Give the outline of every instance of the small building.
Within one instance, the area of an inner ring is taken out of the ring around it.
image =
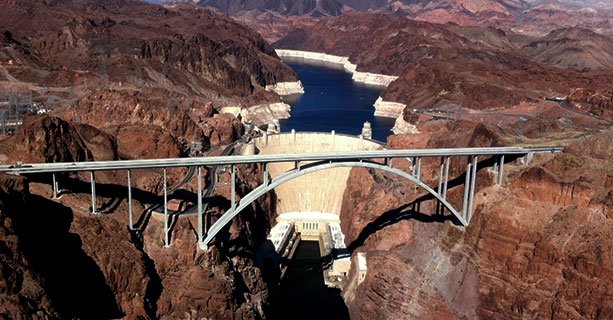
[[[280,277],[283,278],[288,266],[288,262],[293,256],[300,241],[300,233],[296,232],[295,224],[290,222],[279,222],[272,228],[268,237],[267,238],[272,244],[278,258],[274,259],[278,262],[280,271]]]
[[[360,251],[357,255],[356,263],[357,279],[357,283],[358,285],[362,283],[365,279],[367,272],[367,266],[366,253]]]

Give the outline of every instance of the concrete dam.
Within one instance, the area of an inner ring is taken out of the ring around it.
[[[285,258],[291,259],[299,240],[318,241],[322,258],[326,257],[324,272],[324,279],[327,285],[341,287],[352,263],[345,246],[339,218],[344,193],[351,168],[333,168],[302,176],[275,188],[276,197],[277,221],[268,238],[273,242],[278,253]],[[337,134],[333,131],[328,133],[293,132],[270,135],[266,134],[253,140],[255,152],[261,155],[270,154],[290,154],[324,152],[361,151],[378,150],[385,148],[381,143],[359,136]],[[269,163],[269,171],[272,179],[294,168],[294,163]],[[300,162],[303,167],[308,162]]]

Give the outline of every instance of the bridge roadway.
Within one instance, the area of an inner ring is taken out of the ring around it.
[[[534,148],[514,147],[497,147],[493,148],[463,148],[388,150],[341,152],[323,153],[276,154],[239,156],[222,156],[195,158],[179,158],[109,161],[23,164],[0,165],[0,173],[19,174],[53,174],[53,192],[56,197],[58,189],[55,177],[55,173],[78,172],[91,172],[92,213],[97,214],[95,172],[100,171],[128,171],[128,196],[130,225],[133,221],[131,187],[131,170],[162,168],[164,172],[164,188],[165,246],[170,246],[170,227],[168,223],[168,189],[166,181],[166,168],[188,167],[192,176],[194,167],[198,168],[198,203],[197,207],[198,221],[198,242],[201,248],[206,248],[210,241],[237,215],[251,203],[267,192],[282,184],[299,177],[317,171],[341,167],[365,167],[390,172],[411,181],[427,191],[437,199],[441,214],[446,208],[462,226],[468,226],[472,217],[472,212],[478,157],[491,157],[495,159],[494,166],[498,176],[497,183],[502,184],[505,156],[520,157],[524,156],[529,160],[534,153],[555,153],[563,151],[563,147],[538,147]],[[231,166],[231,207],[207,230],[203,229],[204,201],[211,194],[209,189],[204,195],[201,167]],[[463,203],[461,210],[457,210],[446,200],[450,157],[468,156],[465,178]],[[240,201],[236,202],[236,164],[265,164],[264,183],[242,197]],[[438,179],[438,188],[431,188],[421,180],[421,158],[441,158],[440,171]],[[294,162],[293,169],[273,179],[269,178],[268,163]],[[412,164],[410,173],[394,168],[392,159],[407,158]]]
[[[430,149],[384,150],[324,153],[277,154],[242,156],[219,156],[200,158],[176,158],[106,161],[83,162],[48,163],[4,165],[0,166],[0,173],[24,174],[93,171],[129,170],[140,169],[169,168],[199,166],[221,166],[245,164],[284,162],[323,161],[332,161],[403,158],[475,156],[525,155],[530,153],[561,152],[564,147],[538,147],[534,148],[514,147],[494,147],[492,148],[464,148]]]

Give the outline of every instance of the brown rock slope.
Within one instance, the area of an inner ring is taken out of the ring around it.
[[[42,87],[85,87],[89,88],[115,86],[155,87],[184,95],[199,95],[210,99],[233,100],[237,102],[251,102],[274,101],[279,99],[262,89],[265,85],[295,79],[293,72],[279,61],[270,46],[254,32],[206,9],[193,7],[182,10],[174,10],[136,0],[120,1],[17,1],[3,0],[0,16],[0,28],[4,35],[0,57],[4,69],[10,75],[9,79],[32,83]]]
[[[613,63],[613,40],[606,36],[600,35],[590,30],[578,28],[567,28],[554,30],[544,37],[538,40],[525,45],[522,49],[525,53],[541,63],[562,68],[570,68],[579,70],[592,69],[597,69],[610,70]]]
[[[117,137],[121,157],[126,158],[178,156],[185,154],[192,141],[201,142],[206,148],[234,140],[241,130],[237,121],[211,120],[219,107],[227,105],[244,106],[280,101],[279,96],[264,89],[269,84],[297,80],[294,72],[280,61],[273,50],[257,33],[205,8],[191,7],[169,9],[137,0],[119,1],[110,0],[100,1],[77,0],[71,1],[16,1],[2,0],[0,15],[0,91],[5,92],[19,90],[23,92],[33,91],[34,100],[65,120],[96,126]],[[130,152],[138,134],[145,131],[153,132],[150,143],[160,147]],[[232,122],[229,126],[238,128],[229,132],[218,124]]]
[[[508,164],[506,181],[502,187],[494,185],[494,174],[487,167],[479,170],[477,182],[476,209],[472,224],[464,229],[454,226],[442,217],[429,215],[434,210],[432,203],[422,203],[421,212],[411,212],[409,204],[422,194],[411,191],[410,184],[365,170],[353,169],[341,216],[347,244],[356,252],[365,252],[368,260],[368,273],[364,282],[358,286],[348,286],[343,293],[353,319],[532,318],[607,319],[613,312],[611,294],[613,287],[611,264],[613,243],[609,235],[613,229],[613,176],[611,159],[613,131],[609,130],[571,144],[563,154],[539,157],[528,166]],[[483,134],[476,131],[469,140],[460,145],[483,145],[479,137]],[[461,197],[461,186],[450,191],[451,202],[458,203]],[[400,140],[395,147],[407,147]],[[453,170],[452,176],[457,176],[459,171]],[[431,176],[426,169],[426,179]]]
[[[204,0],[195,2],[199,5],[209,6],[217,9],[250,26],[259,32],[269,41],[274,42],[296,28],[312,25],[322,18],[357,11],[363,12],[367,11],[392,12],[412,19],[442,24],[449,23],[465,26],[496,27],[528,35],[542,36],[555,29],[566,27],[581,27],[609,34],[613,28],[611,21],[613,14],[613,6],[603,1],[553,1],[487,0],[419,0],[346,0],[290,1],[265,1],[259,0],[235,1]],[[150,0],[148,1],[173,4],[178,3],[195,3],[190,0]]]
[[[4,161],[11,163],[18,161],[27,163],[62,162],[118,160],[117,149],[117,143],[114,137],[88,125],[73,124],[58,118],[44,115],[46,116],[28,116],[24,120],[19,132],[0,142],[0,151],[4,156]]]
[[[128,229],[125,174],[109,172],[97,174],[97,190],[100,215],[91,215],[88,175],[58,175],[62,196],[51,201],[50,175],[34,175],[19,179],[6,178],[0,196],[7,249],[0,252],[1,279],[6,290],[0,293],[2,308],[11,318],[29,314],[56,315],[60,318],[183,318],[244,319],[265,318],[270,298],[268,286],[262,275],[262,270],[254,264],[255,254],[270,227],[274,210],[270,196],[264,197],[250,207],[205,252],[196,247],[195,217],[180,217],[172,233],[172,246],[163,248],[163,217],[159,214],[144,215],[145,208],[159,201],[161,194],[161,175],[157,170],[140,170],[133,175],[134,211],[138,222],[134,231]],[[2,150],[7,161],[83,161],[118,155],[117,146],[109,135],[92,127],[70,123],[54,117],[30,117],[15,136],[2,141]],[[240,166],[238,178],[238,194],[242,195],[260,183],[256,177],[262,177],[262,167]],[[219,186],[210,205],[212,222],[229,207],[229,188]],[[193,180],[180,190],[178,198],[195,199]],[[169,184],[173,187],[186,173],[170,169]],[[221,182],[228,180],[230,176],[222,175]]]

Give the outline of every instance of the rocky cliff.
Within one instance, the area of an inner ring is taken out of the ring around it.
[[[57,313],[51,304],[45,279],[37,272],[32,269],[31,263],[26,260],[23,248],[23,239],[20,238],[18,229],[15,225],[18,213],[17,208],[24,205],[28,193],[27,184],[24,178],[5,175],[0,175],[0,221],[3,221],[0,225],[0,242],[1,246],[0,259],[0,313],[11,319],[24,319],[57,317]]]
[[[608,235],[613,228],[611,220],[613,209],[611,188],[612,164],[609,155],[613,147],[610,142],[613,132],[610,130],[575,142],[562,154],[539,157],[529,165],[513,164],[507,166],[506,182],[501,186],[494,185],[494,173],[484,166],[479,170],[477,180],[476,210],[473,222],[466,228],[456,227],[443,217],[435,215],[433,203],[422,203],[420,212],[413,212],[410,204],[423,193],[411,189],[409,183],[362,169],[354,169],[346,192],[342,218],[346,241],[354,253],[365,252],[368,263],[368,275],[359,286],[349,286],[343,293],[353,319],[525,318],[606,319],[613,309],[609,294],[613,281],[610,268],[612,242]],[[425,146],[470,146],[497,145],[484,130],[475,128],[469,138],[449,144],[431,137]],[[450,190],[451,202],[460,202],[461,186]],[[393,147],[415,147],[407,139],[394,142]],[[451,136],[467,136],[463,130],[450,132]],[[451,169],[454,178],[460,171]],[[426,169],[426,179],[432,174]]]
[[[128,228],[125,175],[121,173],[98,173],[97,188],[100,215],[92,215],[90,209],[89,181],[85,174],[59,175],[60,199],[52,199],[50,176],[34,175],[24,178],[2,176],[0,199],[4,249],[0,254],[0,265],[2,269],[2,312],[12,318],[47,317],[72,318],[131,318],[166,319],[179,318],[250,319],[266,317],[276,282],[266,282],[260,269],[254,264],[255,254],[271,226],[274,210],[273,196],[269,195],[255,202],[205,251],[198,249],[195,232],[195,217],[180,217],[173,228],[171,247],[164,248],[163,216],[154,212],[147,214],[145,208],[159,200],[161,179],[159,170],[140,170],[133,175],[134,210],[136,223],[134,231]],[[54,117],[30,117],[16,135],[1,142],[4,161],[76,161],[101,160],[118,155],[118,147],[113,136],[92,127],[68,122]],[[238,195],[243,195],[258,184],[263,170],[256,166],[241,166],[238,170]],[[229,208],[229,187],[219,187],[211,198],[209,224]],[[195,181],[191,181],[179,190],[178,199],[194,199]],[[185,176],[181,170],[169,170],[169,183],[172,187]],[[224,142],[233,136],[221,130],[218,139]],[[225,127],[224,117],[218,116],[218,127]],[[229,175],[220,176],[221,181],[229,180]]]

